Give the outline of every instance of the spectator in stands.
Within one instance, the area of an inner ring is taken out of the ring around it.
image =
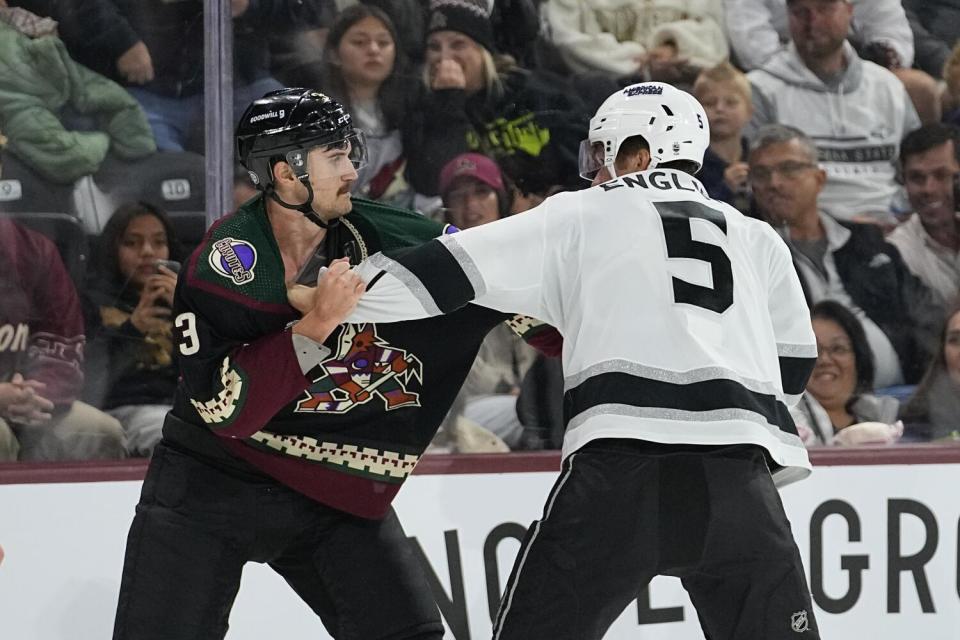
[[[499,156],[497,162],[502,173],[510,204],[510,214],[520,213],[539,205],[549,196],[561,191],[576,190],[589,186],[582,178],[564,173],[563,160],[555,151],[555,147],[547,145],[538,158],[522,152]]]
[[[404,148],[408,159],[407,176],[416,191],[428,195],[437,194],[440,169],[455,156],[472,150],[493,156],[521,151],[538,158],[546,147],[555,145],[567,176],[578,175],[577,155],[580,141],[586,135],[584,105],[563,78],[546,72],[521,69],[502,57],[494,58],[492,32],[485,0],[433,0],[428,26],[425,78],[426,90],[405,126]]]
[[[501,171],[495,161],[481,154],[475,153],[465,153],[456,157],[446,164],[441,171],[438,185],[445,209],[446,221],[459,229],[466,229],[495,221],[510,214],[510,203]]]
[[[905,439],[926,441],[933,440],[954,441],[960,439],[960,304],[955,304],[945,322],[938,353],[915,392],[906,405],[901,416],[905,424]]]
[[[631,0],[553,0],[545,3],[543,15],[552,39],[568,66],[575,72],[600,72],[630,83],[651,80],[690,85],[701,69],[715,65],[728,57],[728,45],[723,26],[723,9],[721,0],[697,0],[680,4],[673,0],[651,0],[641,3]]]
[[[204,37],[203,1],[183,0],[175,2],[157,2],[150,0],[76,0],[57,4],[53,17],[60,22],[60,32],[74,58],[92,69],[125,85],[146,112],[159,149],[163,151],[181,151],[189,147],[202,152],[202,143],[190,144],[203,121]],[[238,119],[247,103],[282,85],[269,75],[269,47],[266,33],[273,27],[320,25],[325,18],[324,4],[318,0],[230,0],[234,29],[234,120]]]
[[[917,382],[936,350],[936,337],[943,311],[935,302],[931,293],[908,269],[896,248],[884,240],[877,225],[840,222],[819,209],[818,198],[827,180],[826,173],[817,163],[817,148],[811,139],[797,129],[782,125],[769,125],[759,131],[753,140],[749,157],[750,179],[757,208],[761,215],[780,231],[790,248],[802,283],[811,302],[829,299],[841,302],[855,314],[862,324],[875,359],[877,387]]]
[[[474,363],[451,410],[454,419],[459,415],[491,432],[512,449],[519,447],[522,428],[517,416],[516,400],[523,377],[536,357],[536,351],[518,338],[512,329],[502,324],[488,334],[481,346]],[[441,171],[439,183],[448,222],[462,230],[495,221],[510,214],[510,203],[501,171],[494,160],[480,154],[466,153],[451,160]],[[448,420],[445,430],[450,428]]]
[[[943,72],[945,64],[960,34],[960,0],[901,0],[913,35],[916,54],[916,66],[934,77],[940,77]]]
[[[791,410],[801,438],[807,446],[828,445],[886,444],[896,441],[902,432],[902,425],[895,424],[899,403],[894,397],[872,395],[874,376],[873,355],[863,328],[855,315],[839,302],[831,300],[823,300],[814,305],[811,312],[818,353],[817,362],[800,402]]]
[[[740,67],[748,71],[760,68],[790,42],[790,30],[788,24],[788,0],[724,0],[726,28],[735,60]],[[902,66],[910,67],[914,59],[914,41],[903,8],[897,0],[852,1],[852,16],[850,32],[856,42],[864,44],[878,43],[894,51]]]
[[[899,0],[843,0],[852,6],[853,13],[848,37],[860,56],[888,69],[900,79],[910,95],[923,123],[939,120],[938,90],[935,79],[940,73],[930,74],[910,67],[914,60],[914,43],[909,23]],[[747,71],[760,68],[789,42],[787,0],[725,0],[727,27],[731,45],[738,63]],[[820,0],[827,3],[833,0]]]
[[[703,106],[709,121],[710,131],[710,145],[705,153],[703,165],[697,176],[712,198],[726,202],[744,212],[749,210],[749,190],[747,157],[748,143],[742,132],[752,116],[751,87],[746,77],[728,62],[724,62],[702,72],[694,84],[693,93]]]
[[[171,409],[178,376],[173,356],[171,308],[177,275],[171,266],[157,261],[180,261],[179,247],[171,224],[164,211],[142,202],[121,205],[109,219],[100,238],[100,268],[95,281],[88,286],[86,300],[88,381],[85,396],[91,402],[119,420],[125,430],[129,455],[149,456],[160,438],[164,416]]]
[[[62,41],[49,31],[50,20],[43,20],[23,10],[0,8],[0,100],[0,121],[8,141],[6,147],[47,180],[67,184],[98,169],[109,151],[124,159],[142,158],[155,151],[154,141],[143,113],[135,101],[117,84],[75,62],[69,57]],[[67,108],[92,121],[91,130],[70,130],[60,117]]]
[[[846,39],[852,13],[851,5],[843,0],[791,0],[787,3],[792,41],[788,48],[777,53],[760,68],[747,74],[753,86],[754,112],[750,131],[772,122],[799,127],[819,143],[821,164],[828,177],[819,205],[833,216],[843,219],[866,219],[892,224],[891,201],[897,189],[894,164],[899,143],[905,133],[919,126],[917,114],[902,85],[889,71],[860,58]]]
[[[414,193],[404,178],[405,158],[400,128],[415,98],[416,82],[412,77],[405,56],[397,46],[398,35],[389,16],[377,7],[358,4],[341,11],[332,25],[326,41],[321,77],[316,85],[347,108],[366,137],[368,158],[352,188],[354,194],[409,208],[415,208]]]
[[[946,63],[943,70],[943,78],[945,85],[942,97],[944,116],[943,121],[960,127],[960,41],[958,41]]]
[[[0,442],[7,441],[7,450],[0,453],[5,460],[61,460],[118,459],[125,456],[124,433],[116,419],[77,400],[83,383],[83,320],[77,293],[53,243],[45,237],[21,226],[9,218],[0,218],[0,379]]]
[[[930,124],[909,133],[901,143],[900,152],[901,171],[913,214],[887,237],[888,241],[897,247],[910,271],[928,287],[942,306],[946,307],[960,295],[960,204],[956,200],[960,185],[960,129],[952,125]]]

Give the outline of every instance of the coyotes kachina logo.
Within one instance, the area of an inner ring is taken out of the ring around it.
[[[420,406],[419,395],[407,388],[414,380],[422,384],[422,364],[419,359],[403,350],[392,347],[378,336],[374,324],[344,325],[338,341],[338,352],[319,366],[324,372],[305,393],[305,397],[298,402],[295,411],[302,413],[310,412],[345,413],[376,398],[383,400],[386,410],[410,406]]]

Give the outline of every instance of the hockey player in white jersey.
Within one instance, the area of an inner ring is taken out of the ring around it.
[[[565,419],[562,472],[548,498],[542,518],[533,523],[519,553],[494,624],[494,639],[598,639],[656,574],[680,577],[709,640],[794,640],[819,638],[801,560],[775,486],[808,476],[810,463],[787,409],[802,392],[817,355],[808,311],[787,247],[771,227],[710,198],[695,177],[709,142],[708,122],[700,104],[688,94],[662,83],[641,83],[616,92],[599,107],[581,149],[581,171],[594,185],[584,191],[556,194],[531,211],[433,241],[415,249],[375,255],[357,268],[369,285],[349,322],[384,322],[412,319],[451,311],[469,302],[536,317],[556,327],[564,335]]]

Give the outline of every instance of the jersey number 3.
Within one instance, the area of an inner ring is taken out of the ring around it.
[[[181,339],[178,344],[179,350],[182,355],[187,356],[196,354],[199,350],[199,341],[197,331],[195,314],[191,312],[180,313],[176,318],[174,322],[175,326],[179,331]]]
[[[700,260],[710,263],[713,287],[696,285],[676,277],[672,278],[675,302],[695,305],[721,314],[733,304],[733,279],[730,259],[721,247],[713,244],[692,240],[691,220],[698,217],[715,225],[726,235],[726,221],[722,213],[697,202],[687,201],[670,202],[652,202],[662,220],[668,257]]]

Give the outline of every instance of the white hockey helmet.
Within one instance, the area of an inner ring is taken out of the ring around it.
[[[704,154],[710,143],[709,125],[703,108],[693,96],[668,84],[653,82],[646,82],[628,86],[607,98],[590,121],[588,139],[583,141],[580,148],[580,175],[591,181],[601,167],[606,166],[611,176],[615,177],[614,163],[622,142],[633,136],[642,136],[649,145],[651,158],[649,169],[670,161],[686,160],[702,166]]]

